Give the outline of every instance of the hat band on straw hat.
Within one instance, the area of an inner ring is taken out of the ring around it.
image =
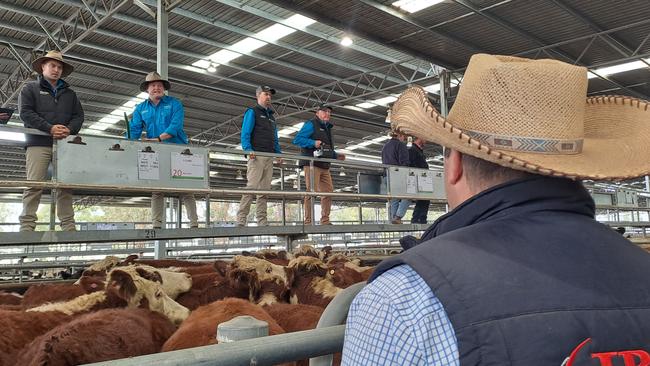
[[[555,139],[515,136],[499,135],[467,130],[462,130],[472,138],[487,146],[502,150],[555,154],[578,154],[582,152],[583,143],[584,139]]]

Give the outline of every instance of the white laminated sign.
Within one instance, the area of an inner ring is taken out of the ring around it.
[[[171,179],[192,179],[201,180],[205,178],[205,173],[204,156],[200,154],[193,154],[185,152],[184,153],[172,152],[171,155]]]

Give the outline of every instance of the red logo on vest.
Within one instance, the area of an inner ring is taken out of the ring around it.
[[[600,366],[614,366],[614,360],[622,360],[624,366],[650,366],[650,353],[643,350],[626,350],[622,351],[616,351],[595,353],[591,353],[591,359],[597,359]],[[573,350],[568,358],[563,362],[562,366],[573,366],[576,359],[582,348],[592,341],[590,337],[582,342]]]

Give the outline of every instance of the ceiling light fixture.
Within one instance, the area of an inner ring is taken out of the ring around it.
[[[353,40],[349,37],[347,36],[345,36],[341,39],[340,44],[346,47],[348,47],[352,45],[353,44]]]

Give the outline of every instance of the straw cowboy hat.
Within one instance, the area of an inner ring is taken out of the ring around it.
[[[456,100],[447,118],[442,117],[430,103],[424,90],[419,87],[412,87],[405,91],[393,105],[391,119],[393,126],[406,133],[506,167],[540,174],[580,179],[615,180],[639,177],[650,173],[650,113],[649,102],[625,96],[599,96],[587,98],[587,69],[554,60],[534,60],[514,57],[477,54],[472,57],[466,71]]]
[[[149,83],[157,81],[161,81],[163,84],[165,90],[169,90],[171,86],[170,82],[169,81],[162,78],[158,73],[154,71],[146,75],[145,81],[140,84],[140,89],[142,92],[146,92],[148,87]]]
[[[66,77],[72,73],[74,69],[72,65],[64,61],[63,56],[61,52],[56,50],[52,50],[47,52],[46,54],[36,59],[32,62],[32,66],[33,70],[37,72],[38,74],[42,74],[43,70],[42,69],[42,64],[50,59],[58,61],[63,64],[63,69],[61,77]]]

